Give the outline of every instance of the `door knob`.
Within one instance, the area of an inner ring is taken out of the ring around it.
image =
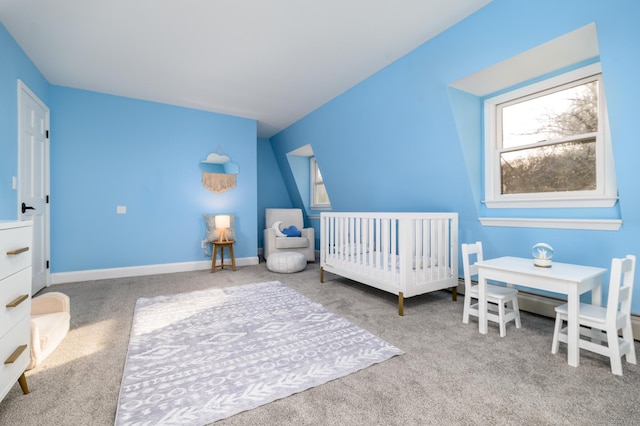
[[[23,214],[27,211],[25,210],[35,210],[35,208],[31,206],[28,206],[23,202],[21,206],[21,210]]]

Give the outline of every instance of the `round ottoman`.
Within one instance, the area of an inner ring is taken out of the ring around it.
[[[289,252],[278,252],[270,255],[267,260],[267,267],[271,272],[286,273],[292,273],[301,271],[305,269],[307,262],[304,254],[297,252],[291,251]]]

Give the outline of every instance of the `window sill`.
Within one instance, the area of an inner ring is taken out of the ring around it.
[[[483,226],[512,227],[541,228],[568,229],[597,230],[618,231],[622,224],[622,219],[547,219],[525,218],[481,218],[479,220]]]
[[[600,196],[602,197],[590,196],[592,197],[556,198],[535,198],[531,197],[527,198],[505,198],[500,200],[490,199],[483,201],[488,208],[609,208],[614,206],[619,199],[614,196]]]

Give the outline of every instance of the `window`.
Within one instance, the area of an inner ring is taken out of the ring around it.
[[[311,208],[316,209],[330,209],[331,207],[329,199],[320,170],[314,157],[310,157],[311,191]]]
[[[613,161],[602,78],[599,64],[594,64],[499,95],[485,101],[485,201],[489,208],[520,207],[611,207],[617,199]]]

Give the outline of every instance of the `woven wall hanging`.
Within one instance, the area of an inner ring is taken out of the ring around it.
[[[206,161],[202,161],[203,168],[202,177],[202,183],[205,188],[217,194],[233,189],[236,185],[236,176],[239,171],[238,165],[232,161],[223,151],[221,146],[217,146],[216,152],[208,154]]]
[[[221,193],[233,189],[236,185],[236,178],[235,174],[224,174],[218,173],[202,172],[202,183],[204,187],[215,193]]]

